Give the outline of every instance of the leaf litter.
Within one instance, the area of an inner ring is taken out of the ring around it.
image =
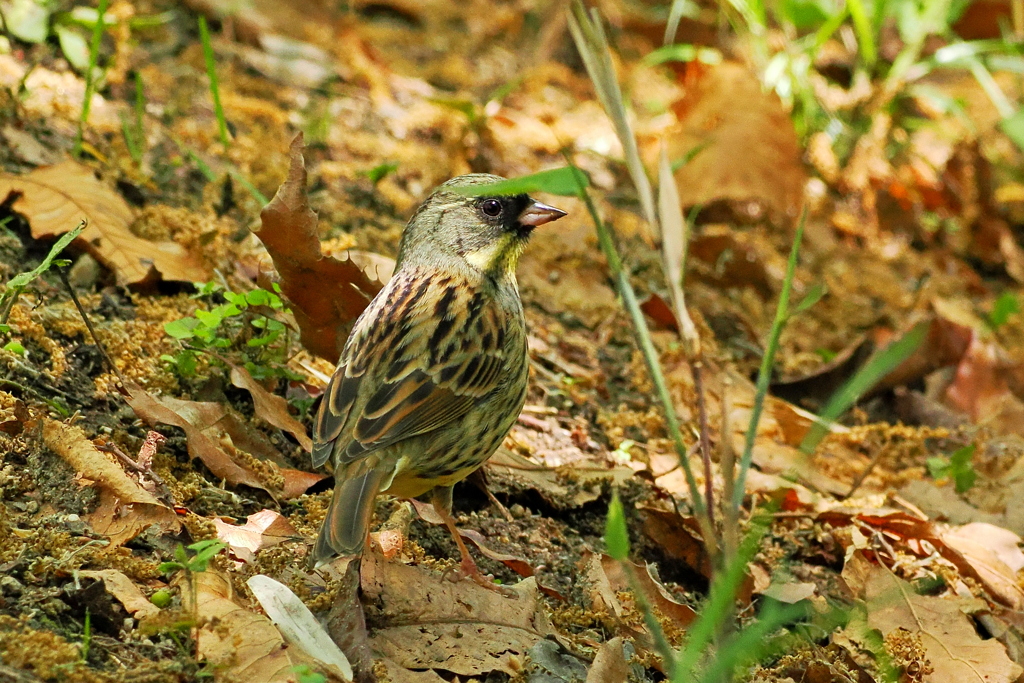
[[[80,262],[86,250],[99,262],[99,277],[85,278],[87,309],[120,326],[99,334],[136,383],[127,408],[89,357],[92,340],[71,323],[55,282],[44,275],[10,319],[25,355],[0,351],[0,525],[3,616],[2,660],[53,679],[53,661],[24,643],[48,641],[59,665],[108,677],[128,669],[183,680],[160,661],[196,667],[195,655],[160,628],[143,643],[134,624],[121,644],[96,637],[87,662],[73,666],[83,634],[80,605],[45,593],[69,584],[76,563],[143,622],[160,622],[145,601],[166,588],[153,569],[180,542],[223,536],[240,562],[197,574],[204,602],[198,655],[218,672],[257,681],[293,678],[291,651],[242,588],[247,572],[276,576],[317,609],[335,588],[299,569],[305,545],[324,513],[323,475],[307,471],[309,408],[318,372],[329,373],[344,331],[388,275],[401,225],[432,185],[458,173],[483,169],[511,176],[558,166],[563,143],[590,176],[605,217],[617,224],[639,288],[653,300],[670,301],[646,229],[622,193],[621,144],[579,73],[553,57],[564,32],[528,37],[515,13],[476,1],[463,7],[465,31],[450,30],[450,8],[396,3],[305,24],[269,2],[241,12],[217,49],[234,146],[224,155],[201,78],[168,79],[157,65],[198,73],[194,50],[145,67],[147,148],[135,167],[119,132],[130,101],[116,83],[95,96],[86,138],[96,153],[86,166],[55,154],[74,133],[84,83],[57,64],[28,69],[18,53],[0,58],[0,81],[28,92],[5,139],[15,154],[2,183],[28,228],[13,241],[0,232],[0,278],[13,278],[41,244],[89,218],[91,232],[68,250]],[[634,60],[664,28],[625,7],[611,9],[623,41],[615,66],[646,101],[635,102],[642,149],[652,170],[667,132],[684,207],[712,205],[694,224],[684,291],[709,362],[708,403],[712,417],[728,409],[731,433],[711,437],[740,444],[753,397],[749,374],[759,361],[790,238],[786,218],[804,198],[813,208],[794,292],[826,291],[784,333],[778,372],[797,389],[770,399],[755,444],[748,494],[777,502],[778,516],[750,573],[746,598],[806,601],[850,595],[829,584],[841,571],[863,615],[824,646],[866,677],[876,670],[878,647],[864,629],[876,629],[885,651],[926,681],[960,674],[961,664],[1003,681],[1020,672],[1011,637],[981,640],[1020,606],[1019,477],[1023,321],[1018,311],[992,317],[999,295],[1020,296],[1021,251],[1014,234],[1013,184],[997,165],[1014,156],[990,131],[997,121],[973,81],[927,77],[967,102],[983,145],[951,123],[952,118],[915,101],[929,120],[910,134],[907,157],[887,157],[885,142],[898,124],[878,115],[845,159],[822,137],[808,144],[811,180],[785,109],[738,62],[657,69]],[[686,509],[688,494],[581,207],[571,200],[572,215],[558,233],[538,233],[519,274],[530,323],[533,376],[527,411],[503,450],[484,468],[492,499],[468,483],[455,495],[459,525],[480,547],[482,567],[510,583],[533,572],[507,603],[442,577],[455,549],[431,527],[382,501],[377,511],[391,559],[369,556],[362,578],[371,631],[394,681],[591,669],[587,681],[651,676],[650,643],[624,583],[601,560],[601,528],[611,486],[625,492],[646,593],[681,637],[709,573],[704,544]],[[264,383],[238,365],[223,375],[203,366],[197,379],[177,378],[142,362],[155,353],[116,340],[141,334],[125,320],[165,303],[176,284],[214,278],[236,291],[276,282],[291,303],[306,350],[321,358],[288,363],[306,379]],[[858,350],[879,347],[924,319],[927,339],[899,370],[868,390],[845,425],[833,425],[813,458],[798,450],[817,410],[863,361]],[[695,419],[694,383],[673,333],[655,335],[680,418]],[[138,453],[146,436],[140,418],[169,436],[149,465],[167,483],[171,505],[152,494],[144,474],[92,442]],[[259,224],[255,206],[227,176],[201,181],[196,159],[230,164],[268,196],[292,170]],[[959,494],[952,479],[930,479],[928,461],[973,444],[977,483]],[[71,465],[65,488],[44,485],[39,443]],[[863,105],[863,80],[828,92],[836,112]],[[173,211],[176,224],[202,224],[195,239],[152,226]],[[913,398],[912,426],[897,426],[892,395]],[[525,62],[509,57],[534,37],[539,47]],[[344,87],[322,89],[324,69],[342,76]],[[119,52],[140,35],[130,30],[112,36]],[[146,204],[141,224],[120,193]],[[311,142],[304,161],[293,138],[299,128]],[[288,34],[294,53],[273,48],[273,35]],[[225,8],[198,2],[194,8],[223,19]],[[99,491],[93,508],[73,502],[91,489]],[[865,473],[853,499],[840,500]]]

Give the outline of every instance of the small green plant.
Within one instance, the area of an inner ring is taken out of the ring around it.
[[[180,543],[175,550],[175,561],[161,563],[158,567],[159,571],[166,574],[171,574],[181,571],[188,573],[196,573],[206,571],[211,560],[228,545],[220,540],[210,539],[196,542],[184,548]]]
[[[197,625],[199,621],[197,579],[197,574],[204,572],[208,569],[210,561],[223,550],[228,547],[226,543],[215,539],[208,539],[193,543],[186,548],[179,543],[175,549],[175,560],[161,563],[158,567],[159,571],[165,574],[172,575],[182,573],[188,585],[190,621],[179,625],[183,627],[192,629],[192,638],[195,643],[196,649],[195,656],[197,663],[199,659]],[[210,677],[213,673],[209,666],[205,666],[195,675],[199,678]]]
[[[198,19],[199,30],[210,87],[211,94],[214,105],[220,139],[225,148],[229,147],[230,141],[226,120],[221,102],[218,79],[217,80],[215,57],[211,42],[208,26],[205,17],[200,15]]]
[[[83,637],[80,652],[80,659],[83,663],[87,661],[89,652],[91,645],[92,632],[91,629],[91,611],[87,606],[86,608],[83,629]]]
[[[296,676],[297,683],[326,683],[326,677],[318,672],[314,671],[307,665],[306,664],[295,666],[291,669]]]
[[[86,226],[85,220],[79,226],[60,237],[43,260],[36,268],[18,275],[11,279],[0,294],[0,335],[10,332],[10,327],[7,323],[12,309],[18,298],[34,280],[49,270],[52,265],[62,266],[69,265],[69,261],[56,258],[68,245],[82,233]]]
[[[961,494],[966,493],[974,484],[977,478],[977,473],[973,466],[973,459],[976,449],[974,443],[957,450],[948,457],[936,457],[928,458],[926,462],[930,475],[935,479],[950,479],[954,482],[956,493]]]
[[[389,175],[395,172],[398,168],[398,162],[385,162],[375,166],[364,173],[364,174],[374,186]]]
[[[232,354],[240,356],[239,362],[256,379],[278,378],[301,379],[285,367],[291,348],[290,328],[277,315],[290,313],[279,296],[280,288],[275,282],[272,291],[257,288],[243,294],[226,291],[214,282],[196,283],[199,292],[193,297],[214,300],[218,298],[225,301],[207,310],[197,309],[193,316],[166,323],[163,328],[168,335],[185,343],[186,347],[174,355],[165,355],[161,358],[171,364],[181,377],[193,377],[196,373],[198,352],[208,351],[217,354]]]
[[[994,303],[992,309],[986,317],[986,321],[992,330],[997,330],[1001,327],[1006,324],[1010,317],[1021,312],[1020,299],[1016,295],[1010,292],[1003,292]]]

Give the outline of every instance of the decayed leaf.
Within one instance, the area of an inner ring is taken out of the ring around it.
[[[288,642],[304,651],[306,655],[334,669],[344,680],[351,681],[353,677],[352,669],[347,658],[304,604],[288,587],[267,576],[258,575],[250,578],[246,583],[268,615]]]
[[[164,505],[154,496],[126,474],[111,456],[98,450],[87,437],[81,428],[52,420],[45,420],[43,427],[43,438],[45,444],[73,467],[81,478],[96,482],[100,490],[100,502],[96,510],[89,515],[88,520],[96,532],[108,537],[114,546],[123,544],[151,525],[158,524],[168,531],[175,532],[181,527],[174,510]]]
[[[505,448],[500,448],[485,465],[489,480],[503,481],[516,488],[528,488],[536,490],[544,500],[559,509],[580,507],[601,497],[602,482],[624,483],[634,475],[633,470],[627,467],[611,467],[590,462],[574,462],[571,468],[572,484],[568,483],[555,467],[545,466]]]
[[[643,533],[672,560],[683,562],[688,568],[710,579],[712,572],[712,565],[699,531],[696,519],[692,517],[685,518],[675,512],[650,506],[644,506],[639,508],[643,524]]]
[[[881,632],[883,638],[900,629],[919,639],[933,671],[923,679],[928,683],[947,683],[951,681],[998,683],[1015,681],[1024,670],[1008,658],[1002,644],[995,640],[982,640],[964,609],[963,600],[918,595],[910,584],[901,580],[884,567],[872,566],[865,580],[864,596],[866,600],[868,626]]]
[[[407,669],[437,669],[463,676],[483,676],[492,671],[501,671],[511,675],[518,673],[516,659],[521,659],[532,645],[554,632],[542,607],[535,578],[528,578],[512,587],[518,596],[510,598],[467,581],[452,582],[429,570],[385,561],[378,554],[369,554],[362,560],[361,583],[365,598],[380,611],[367,616],[379,625],[371,639],[374,649]]]
[[[634,639],[638,646],[649,650],[653,649],[653,640],[643,623],[635,606],[630,603],[631,599],[622,597],[631,589],[628,579],[619,562],[604,554],[591,554],[581,559],[580,564],[588,585],[590,599],[595,610],[606,610],[618,623],[622,635]],[[651,576],[646,566],[633,564],[633,570],[648,600],[659,614],[678,632],[684,631],[697,617],[692,608],[675,600],[661,583]]]
[[[267,617],[248,610],[235,600],[230,581],[215,570],[193,573],[196,594],[194,603],[191,594],[192,586],[183,577],[183,572],[176,575],[175,582],[183,593],[183,604],[196,604],[198,608],[198,620],[203,626],[197,631],[197,647],[200,657],[214,666],[218,680],[239,680],[248,683],[284,683],[295,680],[291,669],[299,663],[277,629]]]
[[[298,533],[287,519],[273,510],[263,510],[247,517],[247,523],[241,526],[226,523],[218,518],[213,519],[218,538],[228,544],[231,551],[235,556],[244,561],[251,561],[259,549],[277,545],[287,540],[299,537]]]
[[[253,399],[256,415],[268,423],[293,435],[307,453],[312,451],[312,440],[308,435],[304,426],[289,413],[287,401],[282,397],[269,392],[253,378],[249,372],[242,367],[231,364],[231,371],[230,376],[233,386],[247,390]]]
[[[674,107],[679,123],[675,133],[668,136],[670,159],[682,159],[699,149],[675,174],[683,206],[706,205],[714,200],[760,201],[779,214],[795,216],[801,201],[806,176],[801,158],[801,150],[792,122],[774,93],[765,93],[755,75],[744,66],[733,62],[726,62],[708,68],[697,83]]]
[[[311,352],[333,362],[337,360],[351,325],[376,293],[381,289],[383,283],[371,278],[354,260],[342,261],[322,254],[317,231],[317,216],[308,205],[305,188],[307,175],[302,154],[303,138],[300,133],[292,142],[290,151],[291,161],[288,176],[273,199],[261,212],[261,226],[253,231],[265,245],[277,271],[282,292],[291,302],[303,345]]]
[[[79,570],[79,576],[102,580],[107,591],[112,595],[137,619],[144,619],[155,615],[160,612],[160,608],[153,604],[130,578],[120,571],[112,569],[102,570]]]
[[[1024,555],[1018,547],[1020,537],[1008,530],[989,524],[979,522],[965,525],[939,534],[937,546],[944,557],[949,560],[964,574],[971,576],[980,581],[996,600],[1017,611],[1024,609],[1024,592],[1018,582],[1017,573],[1024,565]]]
[[[271,445],[247,428],[240,419],[226,407],[218,403],[190,401],[165,397],[155,398],[130,380],[126,387],[131,394],[126,400],[138,416],[149,424],[165,424],[181,428],[185,431],[190,455],[201,460],[217,476],[233,484],[242,484],[263,489],[287,500],[296,497],[325,476],[282,466],[285,460]]]
[[[628,669],[625,659],[623,648],[623,638],[615,637],[602,644],[587,675],[586,683],[626,683],[628,675]]]
[[[66,161],[56,165],[37,169],[23,176],[0,174],[0,196],[7,197],[13,192],[21,195],[11,207],[26,217],[30,223],[32,236],[36,238],[52,237],[68,232],[84,219],[88,221],[88,226],[77,241],[102,263],[113,270],[119,284],[128,285],[152,279],[154,268],[164,280],[197,281],[208,279],[209,275],[198,256],[189,253],[179,244],[168,241],[156,242],[140,238],[130,232],[129,227],[134,218],[132,210],[119,194],[97,179],[90,168],[73,161]]]

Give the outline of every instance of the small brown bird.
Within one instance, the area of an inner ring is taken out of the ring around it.
[[[483,585],[494,587],[478,570],[457,531],[451,515],[452,486],[480,467],[496,450],[516,420],[525,402],[528,374],[525,320],[514,271],[533,228],[564,216],[565,212],[535,201],[525,194],[469,196],[453,190],[499,182],[502,177],[471,173],[445,182],[421,205],[406,228],[400,245],[395,274],[356,321],[319,409],[314,431],[313,463],[316,467],[333,457],[335,482],[334,495],[311,556],[317,567],[336,555],[361,555],[379,492],[409,498],[431,492],[433,505],[451,531],[462,554],[461,571]]]

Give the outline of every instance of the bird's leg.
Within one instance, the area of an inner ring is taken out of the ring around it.
[[[509,589],[497,584],[481,572],[460,535],[451,513],[452,503],[452,487],[435,487],[432,494],[432,503],[435,510],[444,522],[458,546],[461,555],[460,570],[461,575],[471,579],[480,586],[506,595],[510,595]]]

